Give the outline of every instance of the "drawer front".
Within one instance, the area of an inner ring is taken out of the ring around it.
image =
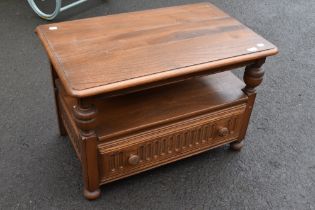
[[[114,141],[114,142],[105,143],[98,145],[99,155],[99,163],[101,183],[105,183],[147,170],[170,162],[190,156],[231,141],[237,139],[241,127],[242,117],[244,113],[246,104],[212,113],[189,119],[136,135]]]

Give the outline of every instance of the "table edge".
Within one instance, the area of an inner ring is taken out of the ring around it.
[[[171,69],[167,71],[157,73],[134,78],[127,80],[119,81],[114,83],[106,84],[89,88],[82,90],[78,90],[72,87],[70,82],[61,70],[59,70],[63,68],[57,58],[52,51],[48,41],[45,36],[45,34],[40,28],[44,25],[40,25],[36,27],[35,32],[39,38],[42,43],[51,63],[53,66],[64,87],[66,92],[71,96],[80,98],[89,97],[101,94],[104,94],[112,92],[126,89],[143,85],[147,85],[151,83],[165,80],[170,79],[174,79],[176,82],[176,77],[183,76],[199,72],[208,71],[214,69],[245,62],[253,61],[257,59],[263,58],[274,55],[278,53],[277,47],[267,49],[263,51],[255,52],[251,53],[223,59],[199,64],[195,64],[191,66],[186,66],[181,68],[175,69]],[[207,2],[196,3],[198,4],[213,5]],[[142,11],[135,11],[129,13],[140,12]],[[183,5],[174,6],[174,7],[179,7]]]
[[[269,50],[259,52],[259,53],[248,54],[240,59],[240,57],[234,57],[227,59],[209,62],[209,63],[200,64],[178,69],[168,71],[160,73],[145,76],[109,84],[101,86],[93,87],[88,89],[82,90],[76,90],[66,85],[65,86],[66,91],[70,96],[81,98],[93,96],[112,92],[148,84],[173,78],[175,81],[177,76],[178,77],[200,72],[206,71],[245,62],[252,61],[274,55],[278,53],[278,48],[274,48]],[[66,82],[62,84],[67,84]]]

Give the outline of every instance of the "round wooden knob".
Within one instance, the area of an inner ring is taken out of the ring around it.
[[[132,156],[131,154],[128,160],[129,164],[133,165],[137,165],[139,163],[140,159],[138,155],[136,155],[132,154]]]
[[[227,135],[228,135],[229,131],[228,128],[224,127],[220,127],[218,131],[218,135],[221,137],[223,137]]]

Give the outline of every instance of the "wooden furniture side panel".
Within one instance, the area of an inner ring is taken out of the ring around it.
[[[73,147],[74,148],[78,158],[80,159],[78,160],[82,160],[81,156],[82,152],[82,141],[80,135],[80,133],[73,119],[72,113],[70,111],[67,106],[65,101],[63,97],[65,97],[62,92],[62,88],[58,88],[59,93],[58,94],[58,100],[59,106],[60,118],[66,130],[71,143],[72,143]],[[58,83],[57,81],[57,85],[61,85]]]
[[[238,138],[242,123],[242,117],[244,113],[246,105],[242,104],[237,106],[213,113],[208,114],[157,129],[137,135],[107,143],[99,144],[99,154],[100,182],[103,184],[162,165],[196,154],[209,149],[232,141]]]

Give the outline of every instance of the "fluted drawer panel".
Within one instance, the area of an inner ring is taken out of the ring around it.
[[[208,149],[228,142],[237,138],[241,127],[242,117],[245,109],[245,105],[240,105],[220,111],[203,115],[198,117],[188,119],[136,135],[121,139],[111,142],[100,144],[99,149],[100,160],[99,164],[101,181],[105,183],[161,165],[195,154]]]

